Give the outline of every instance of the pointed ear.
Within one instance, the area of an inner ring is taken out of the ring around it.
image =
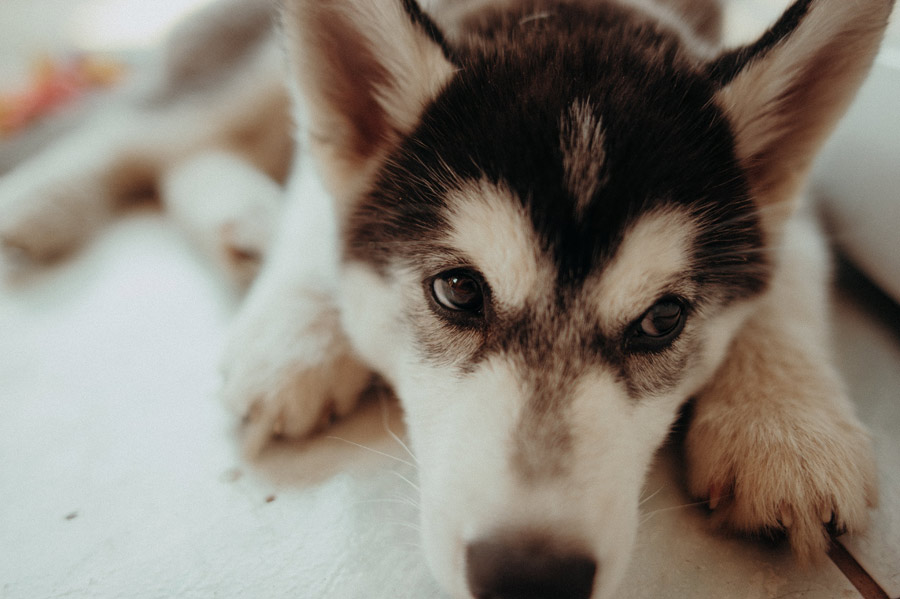
[[[760,204],[769,208],[776,225],[794,208],[789,200],[797,193],[818,149],[850,103],[871,65],[886,27],[894,0],[797,0],[777,23],[754,44],[725,53],[709,65],[709,74],[719,86],[715,99],[730,119],[735,136],[738,156],[747,172],[752,190]]]
[[[329,189],[339,200],[358,193],[386,152],[416,125],[423,109],[438,93],[454,72],[442,34],[414,0],[285,0],[283,23],[294,82],[297,86],[298,118]]]

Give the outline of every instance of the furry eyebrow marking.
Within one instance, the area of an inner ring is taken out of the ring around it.
[[[658,209],[642,216],[628,228],[615,254],[596,280],[586,284],[588,293],[598,307],[601,327],[607,331],[613,330],[637,316],[640,311],[653,303],[662,294],[671,290],[666,286],[678,281],[682,286],[689,285],[689,277],[684,276],[691,270],[693,241],[696,234],[696,222],[683,211],[671,207]]]
[[[541,289],[540,280],[552,281],[550,262],[539,251],[540,243],[531,221],[520,201],[515,198],[512,191],[484,180],[470,182],[447,193],[446,202],[448,209],[447,221],[451,227],[447,244],[469,257],[473,265],[482,271],[493,291],[494,300],[509,309],[520,308]]]
[[[592,199],[608,180],[605,164],[606,160],[605,137],[601,118],[595,115],[588,100],[576,100],[562,117],[560,125],[560,142],[563,155],[563,167],[566,187],[574,196],[576,214],[580,216],[584,214]]]

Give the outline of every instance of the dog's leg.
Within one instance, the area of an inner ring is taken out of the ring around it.
[[[254,278],[268,249],[277,217],[281,208],[282,187],[269,176],[233,152],[211,149],[177,163],[162,175],[160,185],[160,197],[167,211],[204,253],[210,257],[240,289],[246,288]]]
[[[110,218],[117,206],[134,194],[151,195],[157,192],[159,174],[195,153],[226,146],[251,158],[256,167],[275,178],[282,178],[290,162],[291,148],[287,93],[284,87],[281,49],[272,36],[272,3],[267,0],[216,3],[181,25],[123,86],[91,107],[78,125],[63,138],[0,177],[0,248],[39,261],[51,259],[74,249]],[[187,171],[179,170],[175,176],[180,182]]]
[[[260,274],[235,321],[224,355],[222,366],[224,379],[222,396],[227,405],[244,420],[245,449],[252,454],[258,451],[272,434],[299,437],[311,433],[333,418],[350,412],[370,379],[370,371],[356,359],[342,330],[334,297],[337,272],[337,252],[331,202],[318,186],[302,184],[289,193],[279,232]],[[304,180],[315,184],[314,176]]]
[[[77,246],[110,218],[118,202],[129,195],[146,191],[152,186],[154,167],[137,153],[129,152],[126,141],[139,134],[140,127],[123,112],[116,110],[102,119],[89,121],[81,129],[22,164],[0,179],[0,248],[8,252],[16,252],[36,261],[49,260],[67,252]]]
[[[803,561],[823,554],[828,544],[828,531],[861,531],[868,519],[867,509],[876,501],[876,478],[869,436],[855,416],[827,350],[826,254],[811,228],[793,222],[786,238],[790,244],[782,253],[785,259],[763,306],[741,330],[712,384],[699,395],[686,441],[689,489],[695,497],[707,498],[719,521],[730,528],[747,533],[786,531],[797,556]]]
[[[238,80],[221,90],[227,101],[205,103],[189,97],[179,103],[161,107],[128,105],[129,99],[97,113],[77,130],[0,178],[0,249],[21,253],[35,261],[51,260],[74,249],[105,223],[129,198],[139,195],[158,197],[160,183],[179,198],[192,189],[200,170],[216,171],[217,177],[208,182],[222,193],[228,188],[226,182],[239,185],[218,198],[205,191],[199,195],[222,203],[226,197],[234,201],[244,191],[251,195],[245,200],[269,205],[274,194],[270,176],[277,176],[291,156],[285,127],[287,119],[286,100],[280,81],[266,71],[242,95]],[[252,156],[253,163],[233,163],[234,172],[208,161],[192,159],[193,154],[205,155],[223,147],[232,148],[236,155]],[[173,201],[183,216],[187,210],[203,211],[203,207],[187,208],[187,201]],[[247,115],[247,105],[258,111]],[[162,173],[168,173],[165,181],[159,181]]]

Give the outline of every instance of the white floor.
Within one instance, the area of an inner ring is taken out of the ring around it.
[[[6,287],[0,299],[0,462],[0,548],[0,596],[32,599],[62,595],[102,597],[226,596],[373,597],[372,586],[407,589],[410,597],[429,596],[433,589],[415,548],[414,488],[394,474],[409,467],[373,452],[405,453],[385,432],[386,425],[402,431],[394,407],[375,400],[355,419],[336,427],[327,437],[308,444],[274,448],[257,463],[247,465],[237,453],[231,420],[214,399],[217,382],[216,358],[233,300],[159,217],[144,215],[127,219],[68,264]]]

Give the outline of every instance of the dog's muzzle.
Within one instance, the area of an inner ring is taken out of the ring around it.
[[[466,550],[466,571],[469,590],[476,599],[590,599],[598,566],[596,560],[586,551],[544,536],[516,531],[498,534],[470,543]]]

